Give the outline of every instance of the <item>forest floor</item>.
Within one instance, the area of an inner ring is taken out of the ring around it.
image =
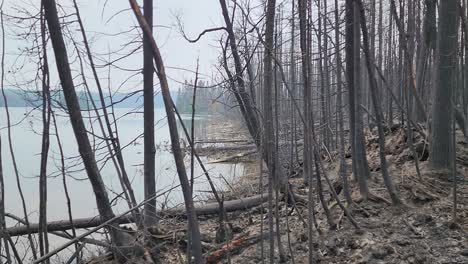
[[[417,175],[414,161],[406,143],[406,130],[396,127],[386,134],[387,152],[390,173],[405,204],[401,206],[392,205],[381,176],[376,133],[366,132],[367,156],[371,170],[369,189],[373,196],[381,198],[362,201],[352,175],[348,175],[355,205],[347,206],[360,228],[353,227],[331,196],[327,184],[323,180],[325,202],[329,209],[336,228],[331,230],[323,209],[319,202],[315,202],[315,211],[318,230],[314,229],[313,241],[316,263],[468,263],[468,145],[461,133],[457,135],[458,206],[457,211],[458,221],[455,225],[452,220],[453,204],[453,181],[431,171],[426,161],[428,156],[427,145],[423,139],[415,134],[415,146],[422,159],[419,163],[421,178]],[[229,243],[219,241],[221,232],[219,216],[199,216],[204,251],[209,263],[268,263],[268,204],[263,204],[250,209],[227,213],[227,222],[231,228],[232,238]],[[284,199],[279,199],[279,219],[281,246],[285,259],[285,263],[308,263],[308,250],[307,205],[297,203],[295,208],[287,205]],[[259,159],[257,155],[241,155],[250,150],[246,149],[230,151],[225,148],[219,153],[212,153],[211,159],[217,162],[225,157],[241,156],[246,168],[246,175],[231,184],[231,188],[223,193],[225,200],[244,198],[267,191],[267,174],[265,170],[262,175],[262,186],[260,187]],[[158,258],[160,263],[186,263],[186,220],[170,218],[162,221],[155,237],[156,246],[152,251]],[[339,160],[337,154],[331,153],[324,160],[335,190],[340,191],[340,181],[338,177]],[[309,190],[302,181],[302,167],[295,168],[290,179],[291,186],[298,194],[306,196]],[[352,158],[348,155],[346,160],[350,171]],[[275,236],[275,256],[279,255]]]

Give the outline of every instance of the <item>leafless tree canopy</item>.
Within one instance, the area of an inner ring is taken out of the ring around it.
[[[203,28],[186,23],[184,15],[165,7],[168,2],[147,0],[111,1],[2,1],[0,6],[1,52],[0,138],[0,263],[308,263],[468,263],[467,117],[468,113],[468,0],[263,0],[228,0],[208,1],[217,8],[215,14],[196,14],[213,20],[211,26]],[[188,49],[201,49],[195,57],[165,43],[174,37]],[[238,165],[244,170],[229,180],[228,172]],[[159,184],[170,181],[165,170],[177,176],[170,185]],[[451,241],[451,247],[434,247],[444,241]],[[166,22],[162,14],[171,14],[171,23]],[[98,29],[96,20],[103,23],[105,30]],[[217,59],[208,62],[206,53]],[[185,62],[182,66],[171,59]]]

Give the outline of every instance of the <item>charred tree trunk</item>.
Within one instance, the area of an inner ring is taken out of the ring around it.
[[[267,163],[269,174],[268,180],[269,214],[269,232],[270,236],[269,259],[270,263],[274,263],[274,229],[272,212],[273,214],[273,187],[275,184],[274,176],[277,175],[276,170],[277,169],[275,140],[273,118],[273,104],[272,104],[274,84],[273,83],[273,78],[272,57],[274,38],[275,6],[276,0],[267,0],[265,41],[264,54],[264,59],[263,63],[264,69],[263,95],[262,99],[263,103],[263,122],[264,126],[263,133],[263,155]],[[279,248],[282,245],[278,245]]]
[[[111,144],[114,152],[112,156],[112,160],[115,165],[116,171],[122,186],[123,191],[130,208],[136,205],[136,199],[127,174],[120,144],[115,120],[114,119],[115,131],[113,131],[111,122],[109,116],[113,115],[112,111],[108,113],[103,91],[91,51],[91,50],[76,0],[72,0],[76,11],[77,18],[87,55],[96,85],[98,92],[104,119],[107,130],[108,137],[111,138],[110,142],[105,142],[110,152],[111,150]],[[95,109],[99,125],[104,136],[106,135],[105,129],[97,110],[93,99],[91,99],[91,103]],[[132,212],[135,216],[139,215],[138,211],[136,212]],[[112,97],[110,97],[112,107]],[[83,82],[87,82],[85,78]],[[90,92],[89,95],[92,97]]]
[[[5,209],[5,183],[3,171],[2,146],[1,134],[0,137],[0,229],[2,234],[6,228]],[[1,86],[3,91],[5,76],[5,66],[4,62],[5,52],[5,35],[3,19],[3,9],[1,9],[0,14],[2,34],[2,47],[1,70]],[[4,252],[6,259],[7,263],[11,263],[11,256],[8,243],[9,243],[7,236],[3,236],[3,237],[0,241],[0,252]],[[4,243],[3,247],[6,249],[2,250],[2,239]],[[30,237],[30,233],[28,233],[29,238]],[[29,227],[29,222],[27,222],[27,223]]]
[[[367,161],[364,147],[363,128],[363,124],[360,106],[360,94],[357,90],[361,89],[359,80],[360,76],[359,72],[360,64],[360,45],[359,22],[359,12],[353,0],[346,0],[346,71],[348,86],[348,93],[350,121],[350,141],[352,156],[352,166],[354,175],[359,184],[361,196],[365,199],[367,199],[369,194],[367,183],[370,174]]]
[[[39,223],[40,227],[39,238],[39,245],[41,256],[48,253],[49,249],[49,244],[48,235],[46,227],[47,219],[47,165],[50,142],[49,134],[51,114],[51,107],[49,79],[49,72],[47,54],[47,49],[45,21],[43,17],[44,13],[41,5],[40,19],[41,27],[41,38],[43,51],[42,71],[42,118],[43,128],[42,135],[41,154],[39,180]],[[45,263],[49,263],[48,259]]]
[[[357,0],[358,5],[360,10],[361,26],[363,34],[363,39],[365,58],[370,81],[370,91],[373,103],[376,119],[378,132],[379,152],[381,167],[382,174],[384,183],[386,186],[393,203],[397,205],[402,203],[397,192],[392,179],[389,174],[388,167],[385,155],[385,137],[383,127],[383,120],[384,122],[381,106],[381,102],[378,96],[377,91],[377,80],[375,77],[371,54],[369,46],[369,39],[364,8],[361,0]]]
[[[242,72],[243,72],[242,61],[238,51],[237,44],[232,23],[229,14],[227,6],[225,0],[219,0],[222,10],[223,17],[225,22],[228,34],[229,43],[234,62],[235,69],[236,73],[234,77],[237,84],[238,103],[244,107],[245,111],[243,113],[249,132],[258,147],[260,144],[260,139],[261,135],[260,130],[260,125],[258,119],[257,114],[254,109],[254,106],[250,97],[247,91]]]
[[[155,171],[155,152],[154,115],[154,89],[153,85],[154,73],[151,46],[147,35],[143,35],[143,75],[144,119],[144,195],[145,199],[153,197],[156,192]],[[157,223],[156,214],[156,199],[151,199],[144,207],[144,224],[146,228]],[[144,16],[152,32],[153,22],[153,0],[144,0]]]
[[[72,126],[79,150],[80,155],[83,161],[87,174],[92,186],[95,195],[96,201],[100,215],[103,220],[109,220],[115,216],[112,210],[105,186],[99,171],[87,134],[86,128],[84,124],[74,85],[70,67],[68,60],[68,56],[59,21],[55,0],[43,0],[45,15],[55,56],[59,76],[63,90],[65,99],[69,113]],[[123,239],[117,225],[111,224],[108,229],[114,244],[118,246],[123,246]]]
[[[452,167],[453,159],[452,155],[454,146],[450,137],[452,129],[453,114],[452,95],[454,93],[456,85],[456,72],[458,39],[458,0],[447,0],[440,2],[437,54],[438,59],[436,86],[432,111],[432,128],[431,139],[430,164],[432,168],[439,170],[445,170],[450,171]]]
[[[339,9],[338,0],[335,0],[335,9],[334,11],[336,28],[335,31],[335,48],[337,79],[337,94],[338,124],[339,144],[338,142],[340,161],[340,176],[342,180],[343,184],[343,190],[345,198],[348,204],[351,204],[352,202],[351,194],[348,181],[347,172],[347,168],[345,157],[345,145],[343,116],[342,89],[342,65],[340,49],[340,34],[338,24],[339,26]]]
[[[174,112],[174,108],[165,71],[165,69],[159,49],[152,35],[151,29],[144,18],[136,1],[137,0],[129,0],[132,9],[145,36],[147,36],[151,49],[156,67],[158,78],[160,82],[168,123],[170,133],[172,150],[174,157],[179,178],[184,198],[188,221],[188,228],[190,232],[190,236],[192,243],[192,251],[196,264],[206,263],[202,254],[201,238],[197,216],[194,206],[192,194],[188,177],[187,175],[180,143],[178,130]]]
[[[230,18],[225,0],[219,0],[222,10],[223,17],[226,25],[226,30],[228,34],[228,41],[234,62],[235,70],[236,75],[232,75],[237,86],[232,89],[239,105],[250,134],[259,150],[262,133],[255,105],[253,105],[252,100],[246,90],[246,85],[243,76],[243,71],[242,62],[239,53],[235,36],[232,22]],[[281,153],[277,153],[272,150],[273,152],[268,155],[262,155],[266,152],[261,153],[263,158],[267,164],[274,164],[275,160],[279,160],[282,165],[284,160]],[[286,190],[287,180],[287,176],[284,170],[283,166],[276,166],[275,169],[278,170],[279,179],[281,191]],[[258,102],[263,102],[263,98],[257,97]],[[273,56],[270,54],[270,60],[273,60]],[[227,69],[227,64],[223,66]],[[267,51],[271,53],[271,50]]]
[[[309,122],[312,111],[311,106],[311,92],[310,75],[309,75],[311,66],[310,59],[310,52],[308,44],[308,30],[307,32],[308,24],[307,13],[308,5],[306,0],[298,0],[299,25],[300,35],[301,63],[302,61],[302,78],[304,103],[303,104],[304,118],[303,122],[304,136],[303,164],[304,170],[303,174],[304,182],[311,185],[313,163],[312,159],[313,151],[313,144],[311,141],[311,135],[310,126],[315,125]],[[313,239],[314,213],[314,199],[312,189],[310,186],[308,196],[309,203],[308,206],[308,237],[309,263],[315,263],[315,259]]]

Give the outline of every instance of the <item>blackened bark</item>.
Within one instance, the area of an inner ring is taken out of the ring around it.
[[[373,103],[377,126],[378,131],[379,153],[381,165],[381,169],[384,183],[386,186],[393,203],[397,205],[402,203],[397,192],[392,179],[389,174],[388,167],[385,155],[385,137],[383,127],[383,120],[384,120],[381,106],[381,102],[377,93],[377,86],[378,88],[377,80],[374,73],[374,66],[372,62],[371,54],[369,46],[369,39],[364,8],[361,0],[356,0],[359,6],[360,12],[361,25],[363,36],[365,58],[370,82],[370,91]]]
[[[458,0],[447,0],[440,2],[438,39],[437,52],[438,61],[436,86],[432,111],[432,128],[431,139],[430,164],[432,168],[440,170],[441,169],[451,171],[453,160],[452,156],[454,146],[450,137],[452,129],[453,112],[452,95],[455,90],[456,84],[456,74],[458,38],[458,29],[457,25],[458,19]]]
[[[13,146],[11,125],[10,114],[8,104],[8,99],[5,92],[4,79],[5,81],[5,33],[3,19],[3,10],[4,9],[0,8],[0,15],[2,34],[2,48],[1,71],[2,74],[1,79],[1,87],[0,87],[3,99],[6,116],[7,130],[7,136],[9,149],[9,153],[11,157],[16,183],[21,202],[22,209],[24,216],[25,225],[29,227],[29,218],[28,214],[25,200],[24,195],[21,184],[20,177]],[[31,252],[34,259],[37,259],[37,250],[32,235],[28,233],[28,238],[29,244],[31,248]],[[12,247],[13,252],[16,253],[15,245],[11,239],[9,241]]]
[[[246,90],[246,86],[242,76],[243,69],[242,64],[241,58],[239,54],[234,33],[233,27],[225,0],[219,0],[222,10],[222,14],[225,22],[228,35],[229,43],[234,61],[234,64],[236,73],[234,77],[237,84],[238,101],[239,104],[243,105],[245,111],[241,113],[243,113],[249,132],[257,146],[261,145],[260,144],[260,137],[261,137],[259,121],[251,99],[247,91]]]
[[[160,82],[168,123],[170,133],[172,150],[174,157],[179,178],[184,198],[188,221],[188,230],[189,230],[192,242],[192,251],[196,264],[200,264],[205,263],[202,253],[201,238],[196,212],[194,206],[192,194],[183,159],[183,155],[181,150],[177,125],[174,112],[174,108],[171,96],[163,62],[159,49],[152,35],[151,29],[144,18],[136,1],[137,0],[129,0],[132,9],[144,34],[148,37],[148,42],[150,43],[158,78]]]
[[[230,46],[235,68],[235,75],[231,75],[234,79],[238,87],[231,86],[242,113],[247,125],[249,132],[257,147],[260,150],[261,134],[262,133],[256,107],[253,103],[249,95],[246,91],[246,86],[242,76],[243,76],[243,70],[233,29],[233,25],[229,15],[225,0],[220,0],[223,16],[228,34],[227,42]],[[265,155],[265,151],[262,152],[263,158],[267,164],[274,164],[276,160],[279,160],[282,165],[285,160],[280,153],[276,153],[273,149],[271,155]],[[285,191],[288,183],[286,174],[283,166],[278,166],[274,168],[279,171],[278,172],[279,183],[281,191]],[[263,102],[262,98],[257,97],[258,102]],[[269,52],[273,51],[265,45],[265,47]],[[222,66],[229,72],[226,64]],[[224,54],[224,59],[226,63],[226,53]],[[270,56],[270,60],[276,59],[270,55]],[[265,41],[259,40],[264,44],[265,44]],[[264,86],[266,84],[261,84],[260,87]],[[258,28],[256,28],[256,29],[258,33]],[[272,130],[274,136],[274,130]]]
[[[303,177],[305,182],[308,182],[309,174],[311,173],[310,162],[311,145],[309,141],[308,133],[307,128],[308,117],[311,110],[309,105],[310,99],[309,74],[310,62],[309,53],[307,45],[307,2],[302,0],[298,0],[299,17],[300,27],[300,42],[302,69],[302,82],[303,86],[304,106],[304,131],[304,170]]]
[[[143,38],[143,78],[144,116],[144,195],[145,199],[153,197],[156,191],[155,172],[155,145],[154,122],[154,68],[152,56],[151,45],[149,41],[148,36],[144,35]],[[146,228],[157,223],[156,212],[156,199],[151,199],[144,207],[144,224]],[[152,32],[153,20],[153,0],[144,0],[144,17]]]
[[[70,117],[70,119],[77,143],[80,155],[82,157],[83,163],[94,192],[98,208],[100,215],[103,220],[109,220],[115,216],[112,210],[107,193],[94,156],[91,147],[83,120],[71,73],[68,56],[59,21],[57,11],[55,0],[43,0],[44,5],[45,17],[47,21],[50,37],[55,55],[56,64],[60,80]],[[112,224],[107,228],[115,245],[119,246],[123,245],[120,233],[117,228],[117,224]]]
[[[338,26],[335,30],[335,52],[337,67],[337,92],[338,124],[339,143],[340,169],[340,176],[342,180],[343,184],[343,190],[345,198],[348,204],[352,204],[351,192],[350,191],[347,174],[347,168],[345,157],[345,150],[344,127],[343,114],[342,91],[342,65],[340,49],[340,40],[339,36],[340,34]],[[339,9],[338,0],[335,0],[335,8],[334,12],[335,20],[335,24],[338,25],[339,23]]]
[[[126,198],[128,199],[129,207],[133,207],[136,206],[136,200],[130,181],[126,172],[124,161],[120,145],[117,128],[115,131],[115,138],[114,134],[109,116],[113,113],[108,113],[102,88],[94,62],[90,47],[80,13],[76,0],[73,0],[77,18],[87,55],[96,85],[98,92],[104,119],[107,129],[107,133],[110,139],[111,138],[110,142],[105,142],[110,152],[110,144],[112,144],[116,159],[114,159],[114,155],[112,155],[112,159],[116,167],[116,171],[122,183],[122,187]],[[104,137],[106,133],[101,122],[101,118],[98,114],[97,118]],[[95,106],[94,100],[90,100],[95,109],[96,113],[99,113]],[[138,211],[131,213],[138,217],[139,215]],[[111,96],[111,105],[113,105]],[[116,122],[113,123],[116,127]],[[92,97],[90,93],[90,97]]]
[[[39,223],[40,227],[39,238],[39,243],[41,256],[48,253],[49,249],[49,245],[47,229],[47,165],[50,142],[49,132],[51,115],[51,108],[49,78],[49,72],[47,54],[47,47],[44,14],[41,4],[40,20],[41,26],[41,37],[43,53],[43,59],[41,67],[42,71],[42,119],[43,125],[41,151],[40,167],[39,182]],[[48,259],[45,263],[50,263]]]
[[[264,59],[263,64],[264,68],[263,89],[264,92],[262,97],[263,115],[263,121],[264,127],[263,132],[264,138],[263,155],[265,158],[269,172],[268,182],[269,212],[269,232],[270,236],[269,240],[270,244],[269,251],[270,263],[274,263],[274,255],[273,220],[272,211],[273,213],[273,186],[276,181],[272,178],[276,175],[276,154],[273,119],[273,107],[272,103],[273,85],[273,76],[272,59],[273,41],[275,10],[275,0],[268,0],[267,5],[266,18]]]
[[[360,89],[359,84],[360,73],[359,75],[360,59],[360,45],[359,22],[359,18],[357,9],[353,0],[346,0],[346,73],[347,79],[350,121],[350,141],[352,156],[352,166],[354,175],[358,182],[361,195],[364,199],[368,198],[368,192],[367,180],[370,174],[364,148],[363,128],[362,119],[360,108],[360,94],[355,91]]]
[[[311,132],[309,127],[314,125],[312,121],[310,123],[312,111],[311,106],[311,95],[310,78],[309,74],[311,66],[310,63],[310,52],[308,44],[308,33],[307,35],[308,22],[307,15],[308,5],[306,0],[298,0],[299,25],[300,35],[301,63],[302,61],[302,78],[304,101],[303,107],[304,115],[303,125],[304,129],[304,150],[303,166],[304,170],[303,175],[304,182],[310,183],[312,176],[313,160],[312,162],[313,144],[311,138]],[[312,188],[309,188],[308,197],[308,237],[309,263],[315,263],[314,241],[313,236],[314,232],[313,228],[315,220],[314,209],[314,198]]]

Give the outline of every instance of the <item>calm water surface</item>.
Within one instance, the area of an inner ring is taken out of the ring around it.
[[[9,108],[12,125],[12,142],[20,177],[21,184],[31,222],[37,222],[38,217],[39,199],[38,179],[40,164],[41,140],[42,126],[41,113],[28,108]],[[91,186],[87,178],[78,154],[77,146],[68,117],[63,113],[57,112],[57,122],[58,130],[66,160],[66,179],[72,206],[73,217],[77,218],[94,216],[98,214],[94,196]],[[123,153],[126,169],[132,183],[137,200],[141,201],[143,197],[143,118],[142,113],[129,113],[133,110],[120,108],[115,110],[117,121],[118,135],[122,146],[125,146]],[[156,118],[155,139],[157,145],[156,160],[156,172],[157,190],[163,190],[179,184],[179,182],[169,145],[170,139],[163,109],[155,109]],[[47,216],[49,221],[68,219],[66,202],[61,171],[60,155],[55,134],[50,137],[51,144],[49,154]],[[5,200],[7,212],[22,217],[23,213],[8,145],[5,108],[0,108],[0,133],[2,141],[1,149],[2,153],[5,182]],[[96,139],[91,141],[96,150],[96,155],[111,200],[117,197],[121,192],[120,184],[114,167],[111,161],[106,162],[107,158],[107,150],[101,139]],[[224,179],[231,181],[243,174],[243,165],[227,164],[209,164],[205,163],[218,188],[224,188]],[[206,195],[206,191],[210,190],[200,168],[196,165],[195,172],[196,181],[195,190],[195,199],[203,199]],[[217,117],[205,117],[197,117],[195,128],[197,138],[202,138],[210,133],[208,123],[215,121]],[[158,200],[158,204],[167,201],[169,206],[175,206],[183,202],[180,187]],[[122,199],[116,199],[113,205],[115,213],[123,212],[127,209],[126,204]],[[89,129],[99,136],[99,125],[93,117],[86,120]],[[182,116],[190,132],[190,116]],[[52,247],[64,240],[52,238]],[[185,160],[189,174],[190,158],[187,154]],[[9,219],[8,226],[17,224]]]

